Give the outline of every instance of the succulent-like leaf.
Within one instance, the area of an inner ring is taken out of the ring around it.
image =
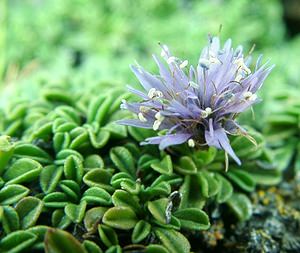
[[[145,253],[169,253],[169,252],[164,246],[157,244],[150,244],[150,246],[149,244],[145,250]]]
[[[108,247],[119,244],[118,243],[118,238],[116,233],[113,228],[110,227],[102,224],[100,225],[98,225],[98,232],[101,240],[107,248]]]
[[[52,226],[57,228],[64,229],[68,227],[72,222],[70,218],[66,215],[63,209],[56,209],[52,214],[51,220]]]
[[[138,220],[135,213],[131,208],[127,207],[123,207],[117,206],[118,207],[113,207],[107,210],[103,217],[103,223],[117,229],[128,230],[133,228],[137,222]]]
[[[82,155],[78,152],[74,150],[70,149],[63,149],[65,150],[61,150],[58,154],[57,152],[55,163],[57,165],[61,165],[65,164],[65,160],[71,156],[76,156],[79,160],[83,161],[83,159]]]
[[[151,166],[152,169],[160,173],[161,174],[167,175],[171,175],[173,172],[173,168],[172,161],[170,155],[166,155],[161,161],[152,163]]]
[[[0,136],[0,175],[2,175],[2,173],[5,167],[12,156],[14,151],[14,145],[10,143],[10,137],[8,136]]]
[[[216,180],[214,179],[213,174],[206,171],[201,171],[197,174],[197,178],[198,178],[201,191],[202,195],[207,198],[208,198],[217,194],[220,188],[220,186]]]
[[[22,158],[18,160],[11,166],[6,170],[3,176],[3,178],[6,182],[7,186],[9,184],[16,184],[26,182],[30,182],[38,177],[42,169],[42,168],[41,164],[31,159],[27,158]]]
[[[185,209],[181,209],[177,210],[174,214],[180,221],[181,225],[181,228],[193,230],[205,230],[209,228],[210,226],[209,218],[207,214],[203,211],[197,208],[187,208]]]
[[[46,232],[45,239],[45,252],[48,253],[64,253],[68,252],[77,253],[87,253],[83,246],[81,245],[79,241],[74,238],[71,234],[65,231],[59,229],[55,229],[51,228]]]
[[[57,153],[62,150],[67,149],[70,145],[71,141],[71,137],[69,133],[67,132],[56,132],[53,138],[53,145],[54,149],[56,152]]]
[[[96,131],[90,128],[88,131],[91,143],[94,148],[99,149],[105,146],[107,143],[110,137],[110,134],[108,130],[102,128],[98,131]]]
[[[61,182],[60,180],[59,186],[66,195],[68,199],[69,199],[74,202],[77,202],[79,200],[80,196],[80,186],[75,181],[71,180],[62,180]]]
[[[19,143],[15,145],[14,156],[24,158],[29,158],[34,160],[43,164],[48,164],[52,162],[52,159],[49,154],[40,148],[32,144],[26,143]]]
[[[141,220],[137,222],[133,230],[131,237],[132,242],[135,243],[139,243],[147,237],[151,232],[151,225],[147,222],[143,220]]]
[[[245,171],[239,169],[235,170],[232,169],[227,172],[227,174],[226,174],[231,181],[232,181],[243,190],[250,192],[254,191],[256,184],[255,186],[255,182],[249,173]]]
[[[188,156],[184,156],[179,159],[179,165],[177,166],[175,166],[175,170],[181,174],[185,175],[196,174],[197,172],[197,167],[195,163],[194,162],[191,157]]]
[[[87,231],[91,231],[95,229],[97,229],[98,223],[101,221],[104,214],[108,209],[109,208],[103,207],[96,207],[89,209],[85,214],[84,221],[84,225]]]
[[[111,182],[110,182],[113,187],[117,189],[121,188],[121,183],[126,179],[132,180],[132,178],[129,173],[124,172],[121,172],[114,174],[111,179]]]
[[[77,182],[77,183],[81,183],[83,174],[84,172],[82,161],[83,160],[81,160],[75,156],[71,155],[65,160],[64,167],[64,174],[67,179],[73,180]]]
[[[19,229],[20,227],[20,220],[18,214],[15,210],[15,209],[9,206],[3,206],[2,223],[3,228],[6,234],[8,234]]]
[[[20,219],[21,229],[26,229],[34,225],[39,217],[42,211],[43,206],[43,202],[37,198],[35,197],[30,196],[24,198],[19,202],[18,203],[15,208],[17,212]]]
[[[176,231],[171,229],[159,228],[155,228],[154,230],[155,234],[162,244],[167,248],[170,253],[189,253],[191,247],[186,237],[185,237],[180,233]]]
[[[81,200],[85,200],[88,204],[96,204],[108,206],[109,205],[112,203],[110,194],[106,191],[105,190],[98,187],[92,187],[85,191]]]
[[[228,180],[218,173],[215,174],[216,179],[218,182],[220,186],[220,189],[218,193],[217,194],[216,198],[218,203],[223,203],[227,201],[231,196],[233,192],[233,188],[231,184]]]
[[[68,198],[66,194],[61,192],[54,192],[47,195],[43,198],[44,204],[46,207],[55,208],[64,208],[68,203]]]
[[[125,172],[129,174],[133,177],[135,177],[135,163],[131,153],[125,148],[120,146],[119,147],[115,147],[110,150],[110,157],[114,164],[121,172]]]
[[[112,175],[108,170],[104,169],[92,169],[85,174],[83,178],[84,183],[90,187],[92,187],[96,186],[104,189],[110,192],[111,192],[115,189],[114,188],[110,186],[110,183]]]
[[[89,240],[84,240],[83,244],[82,244],[85,249],[87,253],[103,253],[102,249],[94,242]]]
[[[25,231],[19,230],[21,231],[16,231],[11,233],[5,237],[0,241],[0,252],[7,253],[13,253],[24,252],[34,244],[37,239],[37,236],[31,232]]]
[[[89,169],[96,169],[94,168],[100,169],[104,169],[104,162],[102,158],[100,158],[102,157],[96,154],[92,154],[92,155],[87,156],[84,161],[84,168]]]
[[[61,166],[50,165],[43,168],[40,174],[40,185],[43,192],[47,194],[53,192],[58,184],[61,178],[63,171],[63,167]]]
[[[163,224],[165,224],[167,223],[167,219],[166,210],[169,203],[169,200],[166,198],[161,198],[161,199],[150,201],[147,203],[147,207],[150,212],[155,219],[159,222]]]
[[[16,203],[18,201],[27,195],[30,191],[29,189],[21,185],[17,184],[13,184],[3,187],[0,191],[0,204],[3,205],[8,205]]]
[[[86,201],[81,201],[80,204],[77,205],[73,204],[70,203],[66,205],[64,209],[65,213],[72,221],[72,222],[76,223],[80,223],[83,219],[84,217],[87,204]]]
[[[139,202],[139,201],[138,197],[131,194],[126,191],[122,190],[116,190],[112,196],[112,201],[115,206],[126,207],[128,207],[135,211],[137,213],[141,213],[141,205]]]
[[[122,253],[122,249],[120,245],[115,245],[110,247],[104,252],[107,253]]]
[[[251,202],[246,195],[238,193],[234,193],[229,200],[226,201],[227,205],[228,205],[239,220],[242,221],[246,220],[250,218],[252,214],[252,207]]]

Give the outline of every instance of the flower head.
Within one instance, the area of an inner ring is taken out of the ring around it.
[[[164,149],[170,146],[187,142],[190,147],[206,145],[222,149],[228,154],[240,165],[240,161],[232,149],[227,135],[246,131],[240,127],[236,121],[236,116],[259,101],[256,93],[260,88],[274,66],[266,67],[267,63],[260,67],[261,57],[257,61],[254,71],[250,70],[250,57],[244,57],[241,45],[235,51],[231,46],[231,40],[227,40],[222,48],[218,37],[213,37],[202,51],[197,66],[188,66],[188,61],[180,59],[172,55],[167,47],[163,44],[161,56],[165,60],[165,64],[154,55],[153,57],[159,68],[159,75],[154,75],[146,71],[140,66],[130,66],[144,89],[142,92],[131,87],[127,88],[140,97],[142,101],[134,103],[123,102],[121,107],[131,111],[137,115],[139,119],[127,119],[118,122],[122,124],[157,130],[165,130],[163,135],[148,138],[141,144],[158,144],[160,149]]]

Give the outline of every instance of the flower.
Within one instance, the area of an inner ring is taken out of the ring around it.
[[[267,63],[261,66],[261,55],[253,72],[250,69],[251,56],[244,57],[241,45],[234,50],[231,46],[231,39],[227,40],[223,47],[220,46],[220,41],[218,37],[209,38],[208,45],[203,49],[196,67],[188,66],[188,61],[172,56],[167,46],[163,45],[161,55],[167,64],[162,63],[160,59],[152,55],[159,69],[159,75],[154,75],[146,71],[140,66],[131,66],[132,70],[142,85],[144,92],[128,86],[129,90],[141,98],[141,102],[130,103],[123,101],[121,108],[129,110],[137,115],[139,119],[126,119],[119,121],[120,124],[152,129],[156,131],[164,130],[161,135],[146,139],[142,144],[158,144],[160,149],[164,149],[170,146],[187,142],[190,148],[204,145],[213,146],[228,153],[238,164],[242,164],[231,147],[227,134],[233,135],[247,132],[236,122],[236,116],[259,101],[256,94],[271,71],[274,65],[267,67]]]

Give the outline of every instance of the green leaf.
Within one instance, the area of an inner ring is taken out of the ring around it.
[[[208,150],[202,150],[200,149],[195,152],[194,151],[193,157],[198,167],[200,167],[204,165],[207,165],[213,162],[215,158],[217,153],[217,149],[214,147],[209,147]]]
[[[62,133],[64,132],[56,132],[53,138],[53,146],[56,153],[57,153],[62,150],[67,149],[70,145],[71,141],[71,137],[69,133],[68,132]]]
[[[24,198],[19,202],[18,203],[15,208],[19,216],[22,229],[26,229],[32,226],[34,226],[38,219],[42,211],[43,206],[43,202],[39,199],[38,198],[29,196]]]
[[[0,190],[0,204],[3,205],[8,205],[16,203],[18,201],[27,195],[30,191],[29,189],[21,185],[16,184],[12,184],[4,187]]]
[[[217,194],[220,188],[220,186],[216,180],[214,178],[212,173],[205,171],[201,171],[197,174],[197,178],[199,182],[201,192],[204,197],[207,198],[211,197]]]
[[[135,171],[136,173],[135,167],[135,163],[131,153],[125,148],[120,146],[121,147],[115,147],[110,150],[110,157],[115,166],[122,172],[125,172],[134,177],[135,177]]]
[[[201,192],[201,187],[207,187],[207,185],[204,185],[200,186],[200,183],[197,176],[188,175],[184,177],[184,182],[181,186],[179,190],[182,196],[180,204],[180,208],[194,207],[197,208],[201,209],[204,205],[205,203],[205,199]]]
[[[101,240],[107,248],[113,245],[118,245],[118,238],[116,233],[111,227],[101,224],[102,225],[98,225],[98,232]]]
[[[51,221],[53,227],[56,227],[62,229],[66,229],[72,222],[70,218],[66,215],[65,214],[64,210],[60,209],[56,209],[52,214]]]
[[[148,245],[145,251],[145,253],[169,253],[169,252],[164,246],[156,244],[152,244]]]
[[[255,190],[255,182],[249,173],[245,171],[238,169],[234,170],[232,169],[228,171],[226,175],[232,181],[243,190],[248,191],[246,192],[251,192]]]
[[[92,123],[92,122],[96,121],[96,116],[99,108],[104,101],[105,100],[105,96],[97,96],[96,98],[91,101],[91,103],[89,103],[88,113],[87,117],[87,121],[88,123]]]
[[[81,245],[79,241],[74,238],[71,234],[65,231],[58,229],[54,229],[52,228],[47,231],[45,238],[45,252],[48,253],[64,253],[68,252],[77,253],[87,253],[83,246]]]
[[[68,94],[65,93],[64,89],[60,88],[54,88],[48,89],[50,88],[45,88],[43,91],[42,96],[48,101],[53,102],[57,102],[66,104],[71,105],[73,104],[73,97]]]
[[[84,217],[85,212],[87,204],[85,201],[80,201],[82,202],[78,205],[72,204],[71,203],[66,205],[64,209],[65,213],[72,221],[72,222],[76,223],[80,223]]]
[[[46,207],[53,208],[64,208],[68,203],[68,199],[66,194],[61,192],[54,192],[49,194],[48,194],[43,198],[44,204]]]
[[[140,193],[141,187],[141,183],[138,181],[140,180],[134,181],[131,179],[124,179],[121,183],[121,188],[134,195],[136,195]]]
[[[76,110],[73,107],[65,105],[62,105],[55,108],[55,114],[66,120],[66,121],[71,122],[77,124],[77,125],[81,123],[80,117]]]
[[[150,212],[155,219],[159,222],[163,224],[165,224],[167,223],[167,219],[166,210],[169,203],[169,200],[166,198],[162,198],[157,200],[147,202],[147,207]]]
[[[52,162],[52,157],[51,159],[50,155],[40,148],[32,144],[26,143],[17,143],[15,147],[14,154],[14,156],[24,158],[29,158],[34,160],[43,164],[48,164]]]
[[[114,98],[111,96],[106,96],[105,98],[100,105],[97,110],[95,115],[94,120],[96,122],[101,126],[103,125],[108,116],[108,111],[109,111],[112,104],[115,98]]]
[[[246,195],[237,193],[234,193],[228,201],[226,202],[236,216],[241,222],[250,218],[252,214],[252,206],[251,202]]]
[[[2,222],[3,228],[6,234],[10,234],[11,232],[19,229],[20,227],[20,220],[18,214],[15,210],[15,209],[9,206],[3,206],[3,213]]]
[[[110,183],[112,175],[108,170],[104,169],[93,169],[88,172],[87,172],[83,178],[84,183],[90,187],[92,187],[96,186],[104,189],[110,192],[111,192],[115,189],[114,188],[110,186]]]
[[[83,244],[82,244],[85,249],[87,253],[103,253],[102,249],[94,242],[89,240],[84,240]]]
[[[42,168],[41,164],[31,159],[27,158],[22,158],[13,163],[13,165],[8,168],[4,174],[3,177],[4,180],[7,181],[6,184],[15,184],[19,183],[30,182],[38,177],[42,169]]]
[[[81,200],[85,200],[88,204],[95,204],[108,206],[109,205],[112,203],[111,199],[111,195],[106,191],[105,190],[98,187],[92,187],[85,191]]]
[[[9,161],[13,154],[14,150],[14,146],[10,141],[10,137],[8,136],[0,136],[0,174],[1,176],[3,172],[5,168],[5,167]]]
[[[87,231],[89,232],[95,230],[102,219],[104,213],[109,209],[105,207],[95,207],[90,209],[86,212],[84,219],[84,225]]]
[[[116,189],[122,188],[121,187],[121,183],[125,180],[127,179],[132,180],[132,178],[128,173],[124,172],[121,172],[117,173],[112,176],[110,184]]]
[[[66,195],[71,201],[76,202],[79,200],[80,196],[80,187],[75,181],[71,180],[61,180],[59,184],[60,187]]]
[[[91,143],[94,148],[99,149],[105,146],[108,142],[110,137],[110,133],[109,131],[102,128],[100,130],[96,131],[90,128],[88,131]]]
[[[191,248],[188,240],[180,233],[172,229],[156,228],[155,227],[154,232],[157,237],[161,242],[168,250],[171,253],[189,253]]]
[[[34,244],[37,239],[36,235],[30,232],[26,231],[17,231],[11,233],[5,237],[0,241],[0,252],[5,253],[13,253],[24,252],[28,249]]]
[[[108,247],[110,248],[106,250],[105,253],[122,253],[122,249],[120,245],[115,245],[110,247]]]
[[[77,149],[83,146],[87,141],[89,137],[88,131],[85,128],[81,127],[77,127],[73,129],[72,130],[70,133],[72,140],[69,146],[72,149]]]
[[[100,158],[102,157],[96,154],[92,154],[92,155],[87,156],[84,161],[84,168],[89,169],[96,169],[94,168],[100,169],[104,169],[104,162],[102,158]]]
[[[74,150],[69,149],[65,149],[63,150],[62,150],[58,153],[57,153],[55,162],[53,162],[57,165],[61,165],[65,164],[65,160],[71,156],[76,156],[79,160],[83,161],[83,159],[82,155],[78,152]]]
[[[129,134],[137,141],[140,142],[146,139],[147,138],[155,135],[155,131],[149,129],[145,129],[136,127],[133,127],[129,126],[128,129]]]
[[[54,165],[50,165],[43,168],[40,174],[40,184],[42,191],[46,194],[53,192],[58,184],[61,178],[63,171],[63,167],[61,166],[58,167]]]
[[[187,156],[184,156],[179,159],[179,165],[177,166],[175,166],[175,170],[181,174],[185,175],[196,174],[197,172],[197,167],[196,165],[191,158]]]
[[[124,230],[128,230],[133,228],[137,222],[138,221],[135,213],[131,208],[127,207],[126,207],[116,206],[118,207],[113,207],[107,210],[103,217],[103,223],[110,226],[111,227]]]
[[[233,188],[230,182],[221,175],[217,173],[216,172],[215,177],[218,182],[220,186],[220,189],[216,197],[218,203],[223,203],[227,201],[232,195],[233,191]]]
[[[118,124],[115,122],[110,122],[110,123],[106,125],[101,129],[107,130],[109,132],[111,137],[116,139],[120,139],[128,137],[127,136],[127,130],[126,126]],[[112,118],[109,120],[113,120]],[[118,115],[113,115],[116,116]]]
[[[160,196],[168,196],[171,192],[171,187],[169,183],[165,182],[160,182],[160,183],[153,185],[155,186],[151,185],[151,186],[146,188],[142,193],[145,198],[149,199]]]
[[[170,155],[166,155],[160,162],[155,162],[151,164],[151,168],[156,171],[160,173],[161,174],[167,175],[171,175],[173,172],[173,168],[172,161]]]
[[[137,213],[141,213],[141,205],[140,205],[138,197],[131,194],[123,190],[116,190],[112,196],[112,201],[115,206],[124,207],[128,207],[135,211]]]
[[[81,183],[84,171],[82,162],[78,157],[71,155],[65,160],[64,167],[64,173],[66,178],[72,180],[76,181],[77,183]]]
[[[136,244],[141,242],[143,240],[147,238],[147,237],[151,232],[151,225],[147,222],[143,220],[141,220],[137,222],[133,230],[131,237],[132,242]]]
[[[50,227],[43,225],[37,225],[33,227],[27,229],[26,231],[30,232],[34,234],[38,237],[37,241],[43,243],[45,236],[45,235],[47,231]]]
[[[197,208],[188,208],[184,209],[180,209],[175,212],[174,215],[176,217],[180,220],[181,226],[181,228],[191,230],[205,230],[209,228],[210,226],[209,218],[207,214],[203,211]]]

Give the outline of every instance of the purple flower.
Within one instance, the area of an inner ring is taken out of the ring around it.
[[[154,75],[146,71],[140,66],[131,66],[132,70],[145,90],[141,92],[131,87],[127,89],[141,98],[141,102],[131,103],[123,101],[121,108],[129,110],[137,115],[137,119],[127,119],[119,121],[120,124],[152,129],[160,131],[160,135],[146,139],[142,144],[158,144],[160,149],[164,149],[170,146],[187,142],[190,147],[194,147],[206,145],[222,149],[228,154],[239,164],[241,163],[231,147],[227,134],[235,135],[241,133],[245,134],[245,130],[240,127],[236,121],[236,116],[259,101],[256,93],[260,88],[274,66],[266,67],[267,63],[260,67],[261,57],[257,61],[255,69],[252,73],[249,67],[251,59],[243,56],[243,50],[241,46],[234,50],[231,46],[231,40],[227,40],[222,49],[218,36],[209,39],[208,45],[203,49],[196,67],[188,66],[188,61],[172,56],[168,48],[163,44],[161,56],[167,64],[162,63],[154,54],[153,57],[159,69],[159,75]]]

